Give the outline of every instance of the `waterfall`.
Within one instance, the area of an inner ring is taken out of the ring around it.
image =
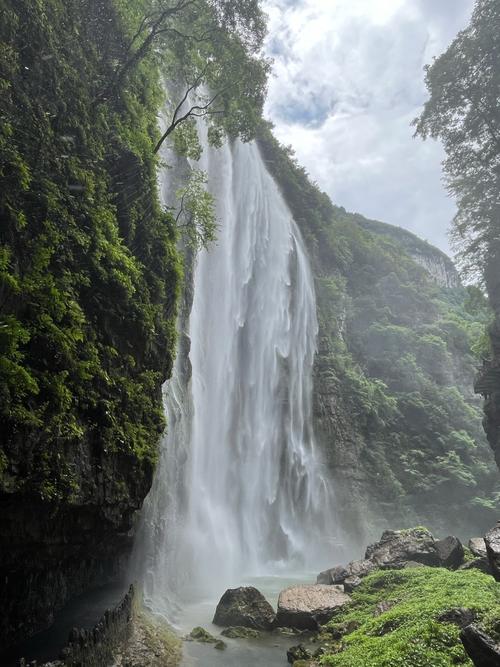
[[[313,279],[301,235],[277,186],[265,167],[256,144],[237,141],[216,150],[205,145],[201,167],[207,171],[210,189],[216,199],[219,227],[217,244],[199,253],[194,270],[192,307],[181,340],[173,376],[164,388],[168,427],[154,484],[145,506],[139,542],[145,601],[151,608],[171,616],[173,603],[204,596],[219,596],[229,585],[240,585],[247,576],[330,565],[335,528],[333,495],[315,442],[312,425],[312,374],[318,327]]]

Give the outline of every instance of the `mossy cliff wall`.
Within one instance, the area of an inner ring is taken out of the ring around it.
[[[152,157],[157,133],[157,113],[162,97],[154,61],[145,59],[110,97],[105,93],[117,64],[127,48],[134,23],[127,18],[132,2],[108,0],[0,0],[0,477],[0,596],[3,602],[0,624],[0,646],[8,645],[50,624],[54,612],[70,597],[120,575],[131,543],[134,517],[151,485],[159,436],[164,427],[160,385],[170,374],[175,343],[175,321],[180,269],[173,219],[160,208],[156,185],[156,160]]]

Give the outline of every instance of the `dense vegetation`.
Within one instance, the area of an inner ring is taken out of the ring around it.
[[[496,0],[476,0],[471,22],[466,29],[460,32],[448,49],[427,68],[426,82],[429,93],[429,98],[420,117],[415,121],[417,132],[424,138],[431,136],[442,140],[446,153],[443,169],[449,190],[457,202],[457,213],[454,221],[453,235],[464,269],[486,284],[490,303],[495,313],[495,320],[490,329],[491,353],[477,388],[487,399],[485,405],[487,436],[500,467],[500,239],[499,234],[500,194],[500,112],[498,103],[500,96],[500,6]]]
[[[270,167],[279,182],[310,249],[315,272],[320,324],[319,351],[316,367],[316,428],[330,459],[344,497],[347,519],[355,506],[367,512],[367,498],[378,503],[378,514],[387,525],[407,525],[416,521],[431,526],[435,531],[454,530],[464,534],[486,528],[495,518],[500,500],[497,476],[482,428],[479,403],[471,390],[476,367],[488,347],[484,332],[491,316],[484,294],[477,287],[462,288],[449,258],[408,232],[351,214],[333,205],[307,178],[288,150],[281,148],[266,128],[262,130],[260,144]],[[422,258],[445,273],[446,283],[436,281],[420,264]],[[364,520],[374,521],[368,513]]]
[[[118,14],[110,2],[100,2],[97,15],[93,2],[81,2],[77,13],[69,2],[2,2],[1,45],[1,86],[2,90],[0,235],[1,245],[1,425],[3,452],[1,484],[4,491],[25,489],[49,499],[79,496],[78,472],[69,464],[84,441],[105,457],[117,451],[136,457],[139,465],[152,465],[163,424],[159,386],[170,370],[175,341],[175,304],[180,274],[172,218],[161,210],[156,191],[156,163],[151,154],[156,134],[156,112],[161,100],[155,72],[146,62],[131,75],[127,89],[104,105],[96,105],[96,90],[112,75],[113,61],[124,50],[126,37]]]
[[[470,610],[494,637],[498,637],[498,619],[500,612],[500,586],[493,578],[478,571],[455,572],[440,568],[420,567],[406,570],[378,572],[367,577],[353,595],[353,603],[330,623],[330,630],[347,625],[351,630],[336,647],[339,652],[332,652],[322,659],[322,664],[334,667],[401,667],[450,667],[454,665],[473,665],[464,650],[459,638],[460,627],[439,617],[449,610],[462,608]]]
[[[0,35],[0,393],[0,423],[2,446],[0,453],[0,488],[7,492],[25,490],[49,500],[79,497],[82,472],[73,465],[83,444],[100,458],[123,453],[151,472],[159,436],[164,426],[160,387],[170,371],[175,344],[175,314],[182,265],[176,249],[177,220],[160,206],[156,182],[158,160],[154,152],[160,139],[157,115],[164,101],[159,74],[176,79],[179,88],[167,101],[166,117],[175,121],[177,149],[193,150],[193,118],[202,114],[210,120],[212,141],[216,142],[222,130],[249,138],[260,115],[268,66],[257,54],[266,28],[255,0],[234,5],[223,0],[164,2],[153,0],[107,0],[75,2],[2,0]],[[213,213],[198,176],[195,202],[181,221],[195,242],[205,242]],[[198,88],[208,84],[218,97],[206,101]],[[189,89],[188,109],[178,106]]]

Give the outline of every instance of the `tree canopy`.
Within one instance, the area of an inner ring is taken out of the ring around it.
[[[453,226],[453,238],[465,271],[485,279],[491,293],[496,279],[498,262],[500,257],[500,5],[497,0],[477,0],[470,25],[459,34],[447,50],[426,69],[426,83],[429,93],[429,98],[420,117],[415,120],[416,133],[424,138],[428,136],[442,140],[446,153],[444,168],[448,190],[456,198],[458,209]]]

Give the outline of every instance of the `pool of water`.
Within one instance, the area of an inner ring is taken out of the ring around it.
[[[184,642],[181,667],[254,667],[258,665],[264,667],[284,667],[288,664],[286,654],[287,649],[301,640],[293,637],[287,637],[273,631],[272,633],[262,633],[260,640],[250,640],[222,638],[228,647],[223,651],[215,649],[212,645],[193,642]],[[179,613],[177,629],[184,636],[197,626],[201,626],[218,638],[222,629],[211,623],[218,600],[204,600],[187,606]],[[271,576],[254,577],[246,580],[240,585],[252,585],[262,592],[275,609],[279,592],[288,586],[315,582],[316,576],[308,573],[291,577]]]

